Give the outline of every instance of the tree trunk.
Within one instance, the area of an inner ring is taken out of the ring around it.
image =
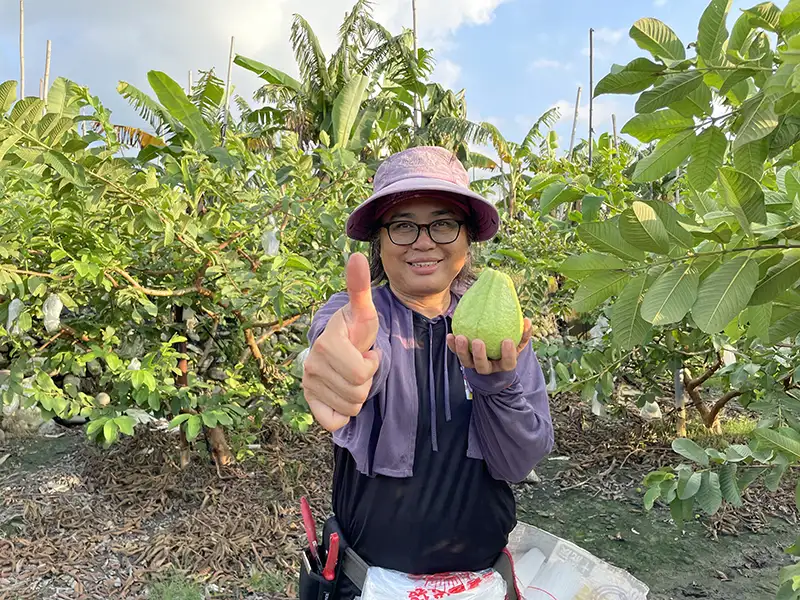
[[[207,429],[207,434],[213,458],[218,466],[226,466],[232,463],[234,458],[226,439],[224,431],[220,426]]]
[[[180,388],[188,385],[188,362],[186,358],[179,358],[178,363],[178,368],[180,372],[175,378],[176,387]],[[190,445],[186,438],[185,431],[182,426],[180,437],[181,448],[180,461],[181,468],[185,468],[190,463]],[[179,306],[174,306],[174,319],[175,323],[182,323],[184,320],[184,314],[183,307]],[[177,342],[175,348],[178,352],[185,353],[187,348],[187,342]]]
[[[686,426],[686,392],[683,380],[684,375],[682,366],[674,369],[674,400],[678,415],[676,425],[676,437],[686,437],[687,433]]]

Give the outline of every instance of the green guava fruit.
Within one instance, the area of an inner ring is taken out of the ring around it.
[[[523,317],[518,297],[512,279],[506,274],[491,268],[485,268],[475,282],[464,294],[455,309],[452,320],[452,333],[466,336],[471,346],[474,339],[481,339],[486,345],[487,358],[498,361],[502,356],[502,341],[509,338],[514,341],[515,346],[520,343],[524,326]]]

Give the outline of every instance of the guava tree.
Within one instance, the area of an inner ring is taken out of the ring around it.
[[[283,406],[285,417],[306,426],[310,417],[301,406],[285,406],[293,381],[285,367],[303,344],[280,340],[279,333],[295,321],[306,319],[315,306],[340,287],[347,242],[341,232],[348,205],[364,196],[368,183],[365,167],[351,154],[323,146],[308,155],[287,135],[281,150],[270,157],[249,151],[246,139],[229,134],[224,147],[216,144],[198,109],[172,79],[157,71],[148,75],[165,114],[181,126],[169,149],[149,161],[119,157],[120,142],[107,110],[87,89],[63,79],[56,80],[46,102],[30,96],[15,103],[16,83],[0,84],[0,337],[11,345],[5,400],[17,396],[51,416],[89,416],[88,436],[111,444],[122,434],[131,435],[136,422],[162,416],[181,428],[184,443],[205,432],[217,464],[226,464],[232,457],[222,429]],[[97,124],[82,135],[77,124],[84,120]],[[88,386],[68,376],[93,375]]]
[[[654,344],[665,349],[661,358],[684,363],[688,354],[704,363],[697,373],[684,372],[683,384],[695,393],[704,384],[728,388],[708,406],[698,393],[690,396],[708,427],[713,425],[723,407],[733,399],[765,414],[747,445],[731,445],[723,452],[704,448],[679,437],[672,447],[690,462],[649,474],[645,502],[649,508],[659,498],[668,504],[677,522],[690,518],[696,505],[713,515],[724,501],[739,505],[743,489],[762,475],[773,489],[800,459],[800,407],[796,350],[800,325],[800,113],[797,109],[800,96],[800,2],[792,0],[782,9],[767,1],[742,12],[729,32],[727,22],[732,0],[712,0],[699,21],[696,42],[687,46],[666,23],[648,17],[634,23],[629,35],[647,55],[615,68],[598,82],[593,94],[637,94],[636,114],[621,131],[654,147],[637,162],[630,178],[638,185],[678,175],[678,193],[628,198],[622,206],[607,206],[604,220],[578,225],[576,233],[591,250],[567,259],[561,269],[578,284],[573,305],[581,312],[609,306],[611,345],[598,366],[604,377],[614,371],[609,366],[637,353],[646,358]],[[794,597],[800,588],[800,565],[782,572],[782,597]]]

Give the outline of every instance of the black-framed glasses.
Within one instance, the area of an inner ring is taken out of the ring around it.
[[[396,245],[404,246],[414,244],[417,240],[422,229],[425,229],[431,240],[438,244],[448,244],[454,242],[458,237],[463,221],[448,218],[446,219],[439,219],[427,224],[419,224],[409,221],[395,221],[381,226],[387,229],[390,240]]]

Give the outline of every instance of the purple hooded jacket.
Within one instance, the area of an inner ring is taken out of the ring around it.
[[[388,285],[373,287],[373,301],[379,316],[379,329],[375,345],[381,352],[381,360],[367,399],[358,415],[333,434],[334,443],[350,451],[360,472],[370,476],[411,477],[413,472],[419,403],[414,363],[414,343],[412,311],[397,298]],[[530,344],[520,353],[515,371],[483,375],[472,369],[462,368],[468,393],[472,395],[473,408],[468,437],[467,457],[485,460],[492,477],[514,483],[524,480],[536,464],[552,450],[554,438],[545,379],[537,357]],[[338,292],[313,317],[307,337],[312,346],[333,314],[348,302],[347,292]],[[373,457],[368,455],[370,438],[377,407],[383,420]],[[461,295],[453,290],[449,309],[436,319],[451,317]],[[433,388],[428,402],[435,419],[436,398]],[[449,416],[449,394],[446,386],[444,392],[445,414]],[[432,424],[432,446],[436,450],[436,420]],[[434,356],[428,358],[432,367]]]

